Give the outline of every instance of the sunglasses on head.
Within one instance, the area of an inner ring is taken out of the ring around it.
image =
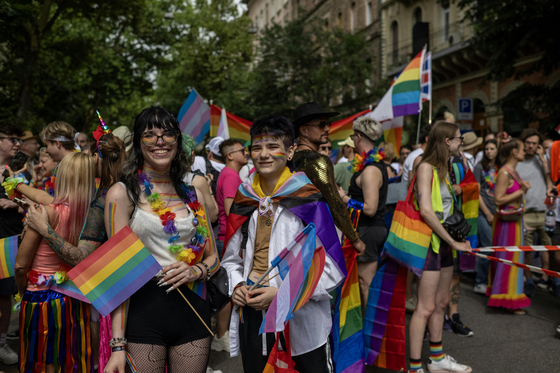
[[[169,145],[167,146],[173,145],[177,142],[178,138],[178,133],[174,131],[165,131],[161,136],[157,136],[155,133],[149,132],[142,134],[141,139],[142,144],[148,146],[152,146],[156,145],[159,141],[160,138],[164,145]]]

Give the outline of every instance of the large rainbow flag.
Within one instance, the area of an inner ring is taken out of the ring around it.
[[[331,141],[334,150],[340,147],[338,143],[346,139],[354,133],[352,128],[354,120],[359,117],[371,112],[372,111],[368,109],[346,118],[336,121],[331,124],[329,134],[329,138]]]
[[[17,254],[18,248],[18,235],[9,237],[0,239],[0,248],[2,251],[0,255],[0,279],[2,279],[15,276],[14,269],[15,263],[15,259]]]
[[[133,232],[130,227],[126,226],[84,260],[66,274],[100,313],[104,317],[108,315],[157,274],[162,268],[144,245]]]
[[[421,92],[420,88],[421,82],[421,67],[424,60],[425,50],[424,48],[407,66],[402,72],[394,83],[375,108],[372,115],[376,120],[380,122],[400,116],[417,114],[422,110],[421,99]]]
[[[249,121],[232,114],[224,110],[227,119],[227,123],[229,135],[229,137],[241,140],[243,142],[250,140],[250,136],[249,132],[252,122]],[[215,105],[211,105],[210,110],[211,114],[210,117],[210,136],[215,137],[218,135],[219,127],[222,115],[222,109]]]
[[[278,256],[271,261],[271,265],[277,267],[283,281],[266,314],[260,328],[260,333],[267,332],[278,332],[283,331],[287,322],[294,317],[293,313],[307,303],[317,286],[325,265],[325,251],[322,246],[316,249],[316,226],[311,222],[296,237],[293,243],[282,250]]]

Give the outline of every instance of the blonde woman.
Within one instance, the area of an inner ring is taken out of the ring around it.
[[[19,356],[20,372],[29,372],[39,370],[43,372],[93,372],[93,363],[90,323],[83,320],[90,320],[90,305],[49,289],[51,285],[64,282],[66,272],[70,267],[63,262],[38,232],[29,228],[20,246],[15,262],[15,277],[19,294],[22,298],[20,313],[20,347]],[[76,246],[91,202],[95,195],[95,167],[93,158],[83,153],[75,153],[67,155],[59,164],[54,201],[45,208],[48,215],[51,228],[61,237],[72,245]]]

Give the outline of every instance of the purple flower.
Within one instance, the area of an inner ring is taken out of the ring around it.
[[[150,181],[148,176],[145,173],[141,172],[138,175],[138,179],[140,183],[144,184],[146,182],[150,183],[148,182]]]
[[[175,226],[174,221],[170,220],[167,220],[166,224],[164,227],[164,231],[167,233],[175,234],[177,231],[176,227]]]
[[[195,253],[198,254],[202,248],[200,246],[196,246],[191,244],[186,245]]]

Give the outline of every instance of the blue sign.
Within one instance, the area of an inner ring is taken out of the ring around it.
[[[457,119],[460,120],[473,120],[473,102],[472,98],[464,98],[460,97],[459,99],[458,97],[458,115]]]

